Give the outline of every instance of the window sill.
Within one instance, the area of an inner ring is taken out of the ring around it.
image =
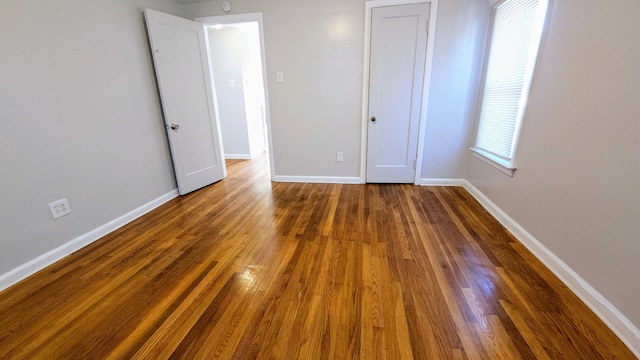
[[[469,148],[474,152],[474,156],[480,160],[495,168],[507,175],[513,177],[516,170],[513,166],[511,162],[505,160],[490,154],[482,150],[475,148]]]

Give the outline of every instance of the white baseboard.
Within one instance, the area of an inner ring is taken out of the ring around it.
[[[557,256],[536,239],[478,189],[466,180],[462,179],[445,179],[423,178],[420,182],[420,186],[462,186],[490,213],[564,283],[597,315],[602,319],[631,350],[640,359],[640,330],[601,294]],[[173,190],[97,228],[74,239],[0,276],[0,292],[12,285],[121,227],[161,205],[178,196],[177,190]],[[361,184],[361,177],[288,176],[280,176],[276,175],[274,181],[281,182],[293,182]]]
[[[592,286],[552,252],[529,233],[478,189],[464,179],[463,186],[473,197],[545,265],[579,297],[596,315],[600,317],[631,350],[640,359],[640,330],[610,302]]]
[[[288,176],[276,175],[273,180],[277,182],[291,182],[314,183],[328,183],[351,184],[361,184],[361,177],[344,177],[322,176]]]
[[[101,226],[75,238],[64,244],[43,254],[36,258],[4,274],[0,275],[0,291],[1,291],[56,262],[82,248],[123,226],[178,196],[177,190],[173,190]]]
[[[252,158],[253,157],[249,154],[225,154],[225,159],[236,159],[251,160]]]
[[[421,178],[419,185],[422,186],[464,186],[466,179],[438,178]]]

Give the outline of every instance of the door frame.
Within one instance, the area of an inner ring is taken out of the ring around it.
[[[268,92],[266,60],[265,49],[262,12],[257,12],[253,13],[248,13],[221,15],[216,16],[198,17],[193,20],[201,23],[205,26],[211,26],[219,24],[229,24],[249,22],[257,22],[259,33],[261,61],[263,76],[263,82],[265,101],[265,114],[267,135],[268,151],[270,170],[270,178],[272,181],[275,177],[275,160],[273,156],[272,136],[270,116],[270,105]],[[208,31],[205,32],[208,38]],[[210,67],[213,65],[210,63]],[[213,73],[213,69],[210,71]]]
[[[425,136],[425,131],[428,109],[428,103],[431,78],[431,74],[435,44],[435,33],[437,20],[438,0],[373,0],[365,2],[364,56],[363,77],[361,133],[361,156],[360,179],[361,183],[366,183],[367,155],[368,128],[369,89],[371,34],[371,21],[373,8],[421,3],[430,3],[430,11],[428,23],[427,50],[423,83],[423,88],[418,129],[418,144],[415,173],[414,178],[414,184],[419,185],[421,178]]]

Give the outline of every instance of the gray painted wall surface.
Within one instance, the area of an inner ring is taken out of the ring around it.
[[[7,0],[0,2],[0,119],[2,126],[0,133],[0,274],[7,272],[174,189],[175,184],[146,36],[142,10],[147,7],[175,14],[179,12],[181,5],[169,0],[93,1],[66,0],[46,1]],[[55,221],[51,218],[47,203],[67,197],[72,213]]]
[[[282,0],[274,1],[248,0],[233,3],[232,13],[263,12],[264,31],[275,169],[276,175],[317,176],[345,176],[358,177],[360,170],[360,140],[361,124],[364,21],[365,0],[346,1]],[[489,6],[483,0],[441,0],[437,26],[430,108],[428,116],[423,177],[438,178],[463,178],[466,170],[466,154],[471,126],[469,112],[473,110],[481,51],[484,47],[484,35]],[[189,18],[222,15],[221,1],[210,1],[184,5]],[[285,83],[276,83],[276,71],[284,71]],[[344,152],[344,162],[336,162],[336,151]]]
[[[517,172],[512,179],[470,156],[468,179],[487,196],[600,292],[630,319],[636,327],[640,327],[640,113],[640,21],[640,2],[633,0],[612,2],[571,0],[552,2],[523,128],[517,155]]]

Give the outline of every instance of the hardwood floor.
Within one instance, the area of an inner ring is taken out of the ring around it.
[[[420,187],[409,185],[357,185],[270,183],[262,161],[229,161],[229,179],[174,200],[22,282],[0,293],[0,358],[5,359],[366,359],[635,359],[632,353],[577,297],[488,214],[464,189],[453,187]]]

